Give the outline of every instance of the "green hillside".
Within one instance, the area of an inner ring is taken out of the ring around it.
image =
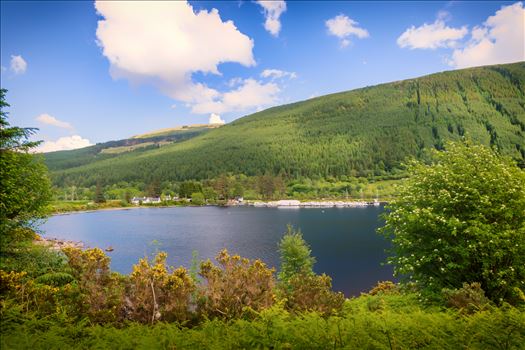
[[[305,101],[268,109],[239,119],[234,122],[191,139],[157,148],[112,155],[112,159],[102,159],[77,165],[64,158],[59,163],[54,155],[46,155],[48,165],[53,170],[55,184],[73,183],[89,186],[99,179],[108,183],[123,181],[178,180],[212,178],[224,173],[255,175],[268,173],[311,178],[347,175],[356,176],[387,176],[400,171],[400,163],[408,156],[420,156],[425,148],[442,148],[445,141],[458,139],[465,136],[477,142],[497,149],[524,164],[525,152],[525,62],[511,64],[481,67],[439,73],[417,78],[323,96]]]
[[[161,147],[169,144],[183,141],[192,138],[217,127],[216,125],[200,124],[202,125],[191,125],[153,131],[146,134],[137,135],[127,139],[106,142],[83,148],[74,150],[50,152],[45,154],[46,164],[51,171],[62,170],[81,166],[102,160],[120,156],[124,153],[131,152],[135,155],[139,152],[143,152]]]

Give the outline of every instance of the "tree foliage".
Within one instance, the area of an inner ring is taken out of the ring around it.
[[[280,269],[278,275],[280,282],[287,285],[294,276],[301,275],[314,275],[313,268],[315,262],[315,258],[311,256],[311,249],[303,238],[300,230],[295,231],[291,225],[287,225],[287,231],[279,243],[280,263],[281,261]]]
[[[40,158],[27,152],[39,143],[29,141],[29,137],[34,133],[35,129],[10,126],[7,120],[8,113],[5,109],[9,106],[5,100],[6,90],[0,88],[0,167],[2,174],[0,178],[0,228],[3,232],[2,242],[6,239],[8,235],[15,227],[30,225],[33,221],[46,215],[46,207],[51,197],[50,183],[47,173],[47,169]]]
[[[326,315],[338,312],[342,309],[344,298],[343,293],[332,292],[331,278],[325,274],[320,275],[316,275],[313,270],[315,262],[315,258],[311,256],[311,251],[307,243],[303,238],[300,230],[296,231],[288,224],[287,231],[279,243],[279,248],[281,264],[278,275],[281,291],[284,298],[286,308],[293,311],[315,311],[321,314]]]
[[[506,301],[515,302],[522,298],[525,287],[525,172],[517,167],[511,160],[500,156],[485,147],[466,143],[448,143],[444,152],[434,152],[430,165],[414,161],[410,166],[411,177],[401,186],[399,198],[390,204],[383,233],[392,238],[394,248],[389,261],[394,264],[396,273],[409,277],[425,289],[439,291],[443,288],[458,289],[465,283],[480,283],[488,298],[496,302]]]

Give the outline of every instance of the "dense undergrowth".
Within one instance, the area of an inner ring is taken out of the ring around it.
[[[443,293],[439,302],[425,300],[419,290],[409,284],[401,286],[385,281],[358,297],[344,300],[340,294],[331,291],[329,277],[314,275],[309,269],[313,264],[292,264],[297,260],[310,259],[308,247],[289,239],[296,233],[288,231],[288,247],[281,242],[281,248],[288,249],[288,254],[281,252],[282,258],[291,262],[280,270],[290,272],[290,283],[282,284],[283,275],[276,281],[272,270],[259,261],[250,261],[223,251],[217,257],[218,263],[202,262],[197,275],[195,269],[169,268],[165,265],[165,254],[159,254],[154,260],[142,259],[128,276],[109,271],[109,258],[97,249],[83,251],[71,249],[62,254],[28,243],[18,243],[4,250],[0,270],[1,290],[0,297],[1,334],[0,347],[4,349],[59,349],[72,348],[153,349],[158,348],[203,349],[271,348],[276,349],[330,349],[335,348],[362,349],[522,349],[525,342],[525,313],[522,307],[505,304],[497,306],[483,296],[483,292],[473,286]],[[297,270],[301,275],[298,284],[293,285]]]
[[[203,321],[200,325],[191,328],[175,323],[158,323],[154,325],[131,323],[118,327],[111,325],[95,325],[86,320],[79,322],[69,322],[63,319],[41,319],[25,316],[16,308],[4,309],[3,314],[1,347],[7,349],[25,348],[30,349],[63,349],[67,348],[86,349],[104,348],[121,349],[253,349],[333,349],[337,348],[362,349],[522,349],[525,342],[525,314],[514,308],[493,308],[470,315],[464,315],[455,311],[446,311],[435,308],[423,308],[414,295],[388,296],[361,296],[361,297],[347,301],[343,312],[339,316],[323,317],[315,312],[293,315],[278,305],[243,319],[236,319],[228,322],[216,319]]]

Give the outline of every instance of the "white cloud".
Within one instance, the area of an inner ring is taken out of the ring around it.
[[[239,77],[237,77],[230,79],[227,83],[227,85],[231,88],[232,88],[239,85],[243,83],[243,79]]]
[[[448,48],[455,47],[460,39],[461,39],[469,32],[466,26],[459,28],[454,28],[446,26],[445,21],[449,14],[445,12],[440,12],[435,22],[431,24],[426,23],[419,27],[412,26],[405,31],[397,40],[398,46],[402,48],[419,49],[427,49]]]
[[[11,55],[10,68],[15,74],[22,74],[26,72],[27,68],[27,63],[21,55]]]
[[[449,62],[450,65],[459,68],[484,65],[508,63],[525,60],[525,9],[522,2],[517,2],[515,4],[503,7],[490,17],[480,26],[475,27],[471,33],[471,37],[466,46],[455,49]]]
[[[350,43],[350,37],[354,36],[360,39],[366,38],[370,35],[367,30],[358,26],[359,23],[343,14],[340,14],[335,17],[330,19],[325,22],[329,34],[335,36],[339,38],[341,47],[347,47]]]
[[[73,129],[73,127],[70,123],[62,121],[59,120],[52,116],[48,114],[45,113],[40,115],[35,119],[40,122],[48,125],[52,125],[60,128],[69,129]]]
[[[92,145],[88,139],[85,139],[78,135],[74,135],[72,136],[62,137],[55,141],[46,141],[39,146],[35,149],[35,153],[42,153],[58,151],[65,150],[69,150],[81,148],[86,147]]]
[[[192,112],[200,114],[209,113],[223,113],[235,111],[247,111],[255,109],[260,109],[275,104],[278,100],[277,95],[280,91],[278,85],[272,82],[266,83],[262,83],[256,80],[251,79],[245,79],[241,85],[235,89],[224,93],[220,93],[212,98],[195,103],[192,108]]]
[[[225,124],[225,121],[222,119],[221,119],[220,115],[213,113],[212,113],[209,118],[209,124],[220,125]]]
[[[281,14],[286,11],[286,2],[283,0],[279,0],[263,1],[259,0],[255,2],[262,7],[264,12],[265,18],[264,28],[272,35],[277,37],[281,29],[281,25],[280,18]]]
[[[297,74],[294,72],[289,72],[281,70],[275,69],[265,69],[260,75],[261,77],[266,78],[271,78],[272,80],[277,79],[286,78],[293,79],[297,78]]]
[[[171,97],[189,104],[198,104],[218,98],[222,94],[202,83],[193,82],[192,74],[196,72],[208,73],[220,75],[218,65],[225,62],[233,62],[248,66],[256,65],[252,53],[253,41],[237,29],[232,21],[223,22],[217,10],[195,12],[187,1],[130,2],[108,1],[96,1],[95,6],[99,14],[104,17],[98,24],[96,33],[99,45],[111,64],[110,72],[115,79],[124,78],[135,84],[145,83],[152,84]]]

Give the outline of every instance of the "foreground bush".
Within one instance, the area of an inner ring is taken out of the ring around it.
[[[424,290],[440,294],[442,288],[459,289],[466,283],[479,282],[489,299],[498,303],[505,301],[516,304],[525,301],[522,296],[525,289],[525,172],[517,167],[512,161],[499,156],[489,149],[467,143],[448,143],[444,152],[435,152],[432,162],[428,165],[421,162],[413,163],[410,167],[411,176],[400,189],[400,197],[390,204],[383,233],[392,239],[394,250],[390,262],[394,264],[396,273],[409,277]]]
[[[119,274],[111,272],[109,267],[110,259],[100,248],[89,249],[84,251],[74,248],[66,248],[64,251],[68,258],[68,262],[73,272],[73,276],[75,277],[80,295],[78,309],[77,313],[87,315],[92,321],[101,323],[117,321],[121,316],[120,313],[124,299],[124,293],[123,284]]]
[[[261,312],[251,320],[238,319],[226,322],[218,319],[207,321],[191,329],[168,323],[158,323],[152,326],[136,324],[130,324],[122,329],[109,326],[93,326],[83,323],[64,323],[20,317],[14,310],[2,311],[2,333],[0,347],[7,349],[115,349],[267,349],[421,349],[522,349],[525,342],[525,313],[513,308],[493,308],[468,316],[453,312],[445,312],[433,309],[424,309],[413,303],[416,299],[409,296],[396,296],[381,298],[377,296],[355,298],[347,303],[345,313],[339,316],[323,317],[317,313],[290,314],[279,304]],[[365,305],[368,299],[381,299],[385,306],[380,312],[369,312]]]
[[[202,290],[202,297],[200,301],[200,311],[209,317],[232,318],[240,317],[248,308],[252,310],[257,311],[270,307],[275,301],[274,289],[275,281],[273,276],[274,270],[267,268],[265,264],[259,260],[251,261],[238,255],[231,255],[224,249],[217,255],[216,259],[220,266],[216,266],[209,261],[201,263],[200,274],[205,280],[205,284]]]
[[[279,276],[279,289],[280,295],[285,301],[286,309],[297,312],[315,311],[325,316],[339,312],[345,299],[343,293],[336,293],[332,291],[331,278],[324,274],[320,275],[316,275],[313,270],[315,262],[315,258],[311,256],[311,250],[307,243],[303,238],[300,230],[295,231],[291,225],[288,225],[287,231],[282,238],[279,244],[280,259],[281,263]]]
[[[141,259],[138,264],[134,266],[130,278],[130,284],[127,292],[128,310],[127,319],[145,323],[152,323],[159,320],[168,321],[177,321],[182,322],[190,318],[190,307],[191,297],[196,288],[195,284],[185,268],[181,267],[176,269],[167,267],[166,264],[167,253],[159,253],[155,258],[152,265],[147,258]]]
[[[325,274],[319,275],[306,275],[298,274],[289,279],[289,288],[284,295],[286,299],[285,305],[289,310],[302,312],[309,311],[315,311],[322,315],[328,315],[340,312],[343,306],[345,298],[343,294],[339,292],[332,292],[331,278]]]
[[[443,291],[446,301],[447,306],[451,307],[456,308],[465,312],[470,313],[480,310],[489,305],[490,301],[486,296],[479,283],[464,283],[462,288],[453,290],[445,289]]]

